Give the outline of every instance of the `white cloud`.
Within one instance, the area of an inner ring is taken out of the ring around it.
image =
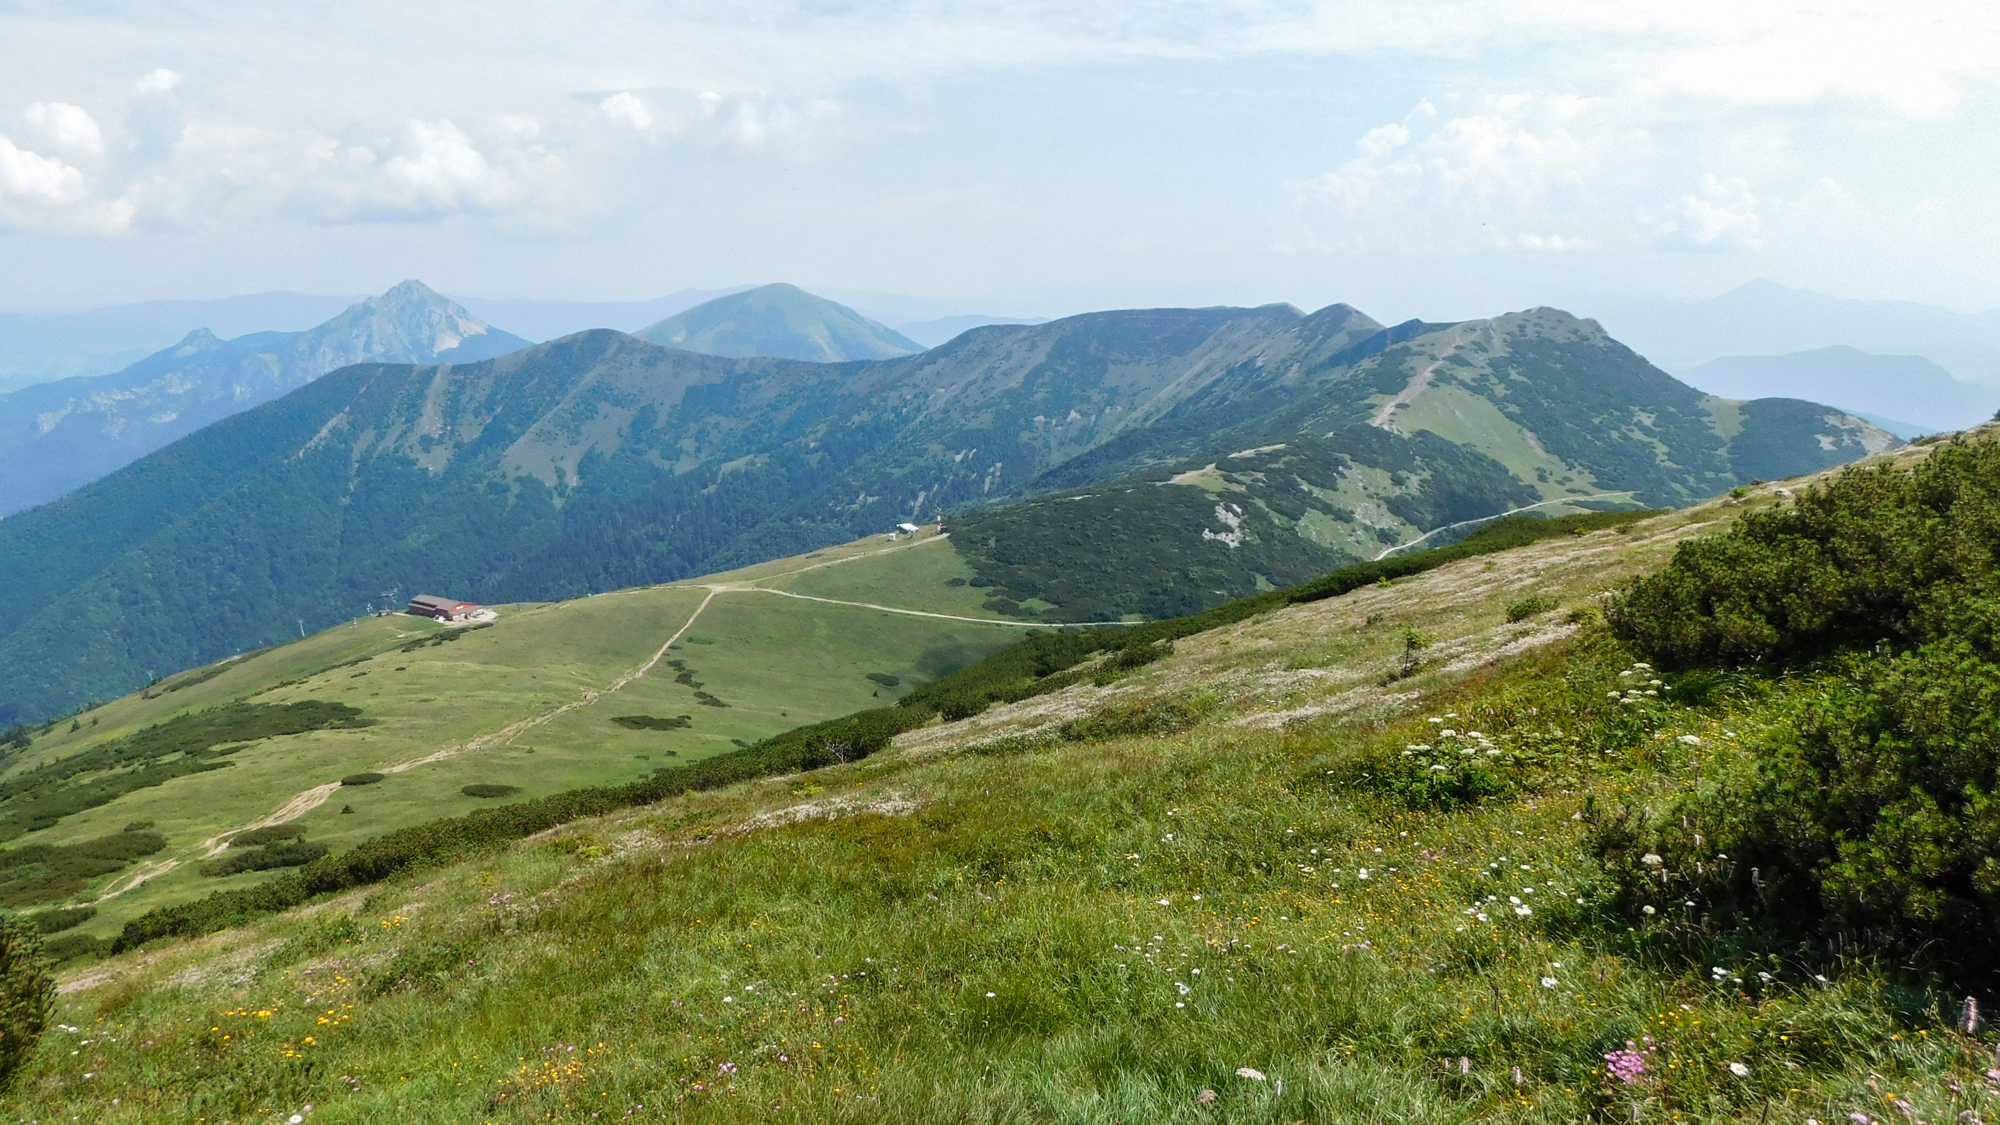
[[[644,99],[627,90],[597,103],[600,115],[644,133],[665,137],[722,154],[747,157],[770,156],[792,160],[809,160],[825,149],[828,138],[838,133],[841,105],[829,98],[790,99],[754,91],[725,94],[716,90],[650,89]]]
[[[0,200],[11,202],[23,201],[45,205],[63,205],[79,201],[87,191],[83,172],[57,159],[19,148],[8,138],[0,135]]]
[[[322,137],[307,148],[305,174],[294,195],[300,207],[316,221],[332,224],[363,222],[426,222],[462,215],[524,215],[549,218],[562,208],[568,172],[562,159],[541,143],[539,122],[522,118],[506,118],[487,123],[477,139],[453,120],[409,121],[399,136],[380,146],[341,143]]]
[[[653,119],[642,100],[630,92],[621,92],[604,99],[599,105],[599,110],[609,119],[627,124],[634,129],[643,132],[652,127]]]
[[[1593,240],[1572,227],[1579,220],[1572,206],[1595,171],[1611,138],[1599,127],[1579,129],[1576,120],[1589,106],[1575,99],[1546,99],[1515,95],[1492,99],[1478,112],[1435,123],[1435,108],[1423,102],[1403,121],[1371,129],[1356,144],[1357,154],[1334,171],[1286,185],[1308,225],[1305,244],[1342,250],[1393,249],[1411,253],[1476,249],[1573,250],[1593,245]]]
[[[101,130],[90,114],[79,106],[58,102],[40,102],[29,105],[23,116],[33,128],[56,147],[77,155],[102,156],[105,148]]]
[[[1699,191],[1684,195],[1658,211],[1641,213],[1639,221],[1653,230],[1655,245],[1671,249],[1713,251],[1761,248],[1759,202],[1742,179],[1723,179],[1711,173],[1703,175]]]
[[[179,85],[183,79],[183,75],[168,69],[161,68],[153,70],[136,81],[133,88],[135,93],[141,95],[149,95],[166,93]]]
[[[93,197],[89,179],[83,171],[55,157],[20,148],[6,136],[0,136],[0,228],[95,234],[121,234],[130,230],[137,207],[129,197],[106,200]]]

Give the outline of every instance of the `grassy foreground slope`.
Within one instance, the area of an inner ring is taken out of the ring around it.
[[[798,726],[880,703],[1020,637],[1020,623],[992,621],[963,584],[969,571],[935,535],[891,545],[878,539],[668,587],[645,588],[552,604],[505,606],[491,627],[444,627],[406,615],[361,619],[296,642],[175,677],[59,725],[4,762],[3,787],[184,714],[201,716],[233,707],[331,702],[358,708],[362,725],[259,738],[216,760],[228,765],[132,790],[7,841],[8,850],[109,839],[135,823],[164,836],[165,849],[77,885],[0,879],[14,909],[94,902],[98,914],[74,932],[109,937],[126,920],[155,907],[269,879],[270,871],[205,878],[198,862],[222,852],[229,833],[279,822],[304,827],[306,839],[341,850],[399,828],[495,804],[462,792],[467,785],[507,785],[526,797],[629,781],[668,764],[699,760]],[[23,794],[0,790],[0,829],[22,826]],[[79,776],[71,787],[130,772],[116,767]],[[374,784],[341,786],[340,779],[365,772],[385,775]]]
[[[1179,638],[1171,655],[1134,670],[902,734],[894,748],[859,762],[720,789],[554,830],[503,851],[419,872],[236,930],[151,948],[67,973],[55,1032],[0,1112],[111,1121],[643,1120],[928,1121],[1621,1121],[1986,1120],[1992,1037],[1954,1032],[1956,1002],[1859,959],[1754,959],[1720,941],[1692,961],[1615,915],[1602,869],[1585,851],[1589,809],[1625,799],[1651,804],[1736,777],[1745,748],[1772,734],[1792,687],[1777,679],[1687,704],[1578,608],[1742,513],[1790,502],[1768,486],[1744,497],[1576,538],[1547,541]]]

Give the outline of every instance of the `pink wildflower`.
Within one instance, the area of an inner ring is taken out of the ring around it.
[[[1625,1049],[1608,1052],[1603,1056],[1608,1072],[1624,1084],[1631,1085],[1641,1082],[1646,1071],[1645,1059],[1650,1050],[1641,1052],[1633,1041],[1627,1041]]]

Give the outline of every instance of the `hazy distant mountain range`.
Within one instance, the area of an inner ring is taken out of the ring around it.
[[[1727,398],[1809,397],[1879,421],[1890,428],[1934,432],[1957,430],[1990,420],[2000,405],[2000,387],[1955,380],[1949,372],[1919,355],[1872,355],[1850,346],[1833,347],[1773,356],[1728,356],[1679,372],[1680,378],[1705,391]]]
[[[36,383],[115,372],[176,342],[195,329],[206,329],[225,339],[256,332],[304,330],[333,317],[362,297],[275,292],[208,301],[176,300],[147,302],[81,312],[37,315],[0,311],[0,394]]]
[[[1922,356],[1961,380],[2000,385],[2000,309],[1968,314],[1914,302],[1844,299],[1757,279],[1706,301],[1682,302],[1659,299],[1605,299],[1589,302],[1593,314],[1612,334],[1658,365],[1677,372],[1726,356],[1770,356],[1843,345],[1879,355]]]
[[[496,329],[419,283],[411,280],[352,306],[325,323],[304,332],[257,332],[226,341],[207,329],[195,330],[176,345],[112,375],[73,378],[38,384],[0,396],[0,516],[53,500],[205,425],[280,396],[336,368],[363,361],[414,362],[472,362],[527,346],[528,341]]]
[[[653,324],[635,333],[640,338],[669,347],[733,358],[761,356],[823,362],[894,358],[922,351],[924,346],[844,306],[781,282],[718,298]]]
[[[1705,396],[1648,364],[1591,323],[1548,308],[1462,324],[1382,325],[1342,304],[1310,314],[1279,306],[1103,312],[1032,326],[982,326],[913,356],[835,364],[700,355],[609,331],[582,333],[478,363],[350,365],[196,432],[56,502],[0,521],[0,719],[52,715],[167,673],[353,617],[392,588],[492,601],[552,599],[699,574],[805,550],[945,512],[994,609],[1038,620],[1177,613],[1304,577],[1500,511],[1681,504],[1751,478],[1808,472],[1894,444],[1891,436],[1841,411],[1798,400],[1727,401]]]

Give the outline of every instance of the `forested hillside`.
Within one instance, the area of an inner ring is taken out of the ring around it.
[[[1759,476],[1810,470],[1889,442],[1865,423],[1805,403],[1773,424],[1764,411],[1701,397],[1607,338],[1595,325],[1547,309],[1463,325],[1381,325],[1339,304],[1309,315],[1289,307],[1103,312],[1042,325],[981,327],[919,356],[841,364],[698,356],[609,331],[580,334],[481,363],[430,367],[355,365],[201,431],[55,503],[0,522],[0,718],[36,719],[119,694],[156,677],[323,627],[420,591],[485,601],[543,600],[684,577],[804,551],[946,512],[972,513],[1082,484],[1086,498],[953,522],[996,610],[1075,619],[1182,612],[1372,555],[1452,524],[1534,504],[1554,514],[1583,507],[1676,505],[1729,488],[1751,453]]]
[[[1022,486],[1021,494],[1060,488],[1028,503],[975,511],[954,520],[955,534],[1000,611],[1060,620],[1184,614],[1417,542],[1447,542],[1454,525],[1529,506],[1547,515],[1594,510],[1683,506],[1742,482],[1810,473],[1891,447],[1895,439],[1854,417],[1801,400],[1719,401],[1678,382],[1586,322],[1554,310],[1542,309],[1457,325],[1408,324],[1374,335],[1317,367],[1303,363],[1246,392],[1183,403],[1160,424],[1121,437]],[[1127,472],[1132,475],[1079,490],[1062,485]]]

